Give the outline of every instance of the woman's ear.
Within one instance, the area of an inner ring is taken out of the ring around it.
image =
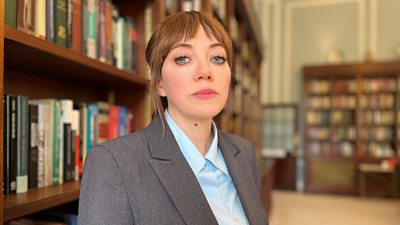
[[[159,96],[166,97],[166,93],[161,80],[156,84],[156,86],[157,92]]]

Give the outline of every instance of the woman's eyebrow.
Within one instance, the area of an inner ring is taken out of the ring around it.
[[[177,48],[192,48],[192,45],[187,43],[179,43],[175,45],[170,49],[173,50]],[[223,47],[223,45],[218,42],[217,42],[210,44],[209,48]]]

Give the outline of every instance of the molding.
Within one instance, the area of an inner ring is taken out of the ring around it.
[[[378,5],[377,0],[370,0],[370,13],[371,11],[370,18],[370,49],[374,57],[377,57],[377,47],[378,39],[377,35],[378,25],[377,21],[378,15]]]
[[[273,53],[274,61],[272,75],[274,79],[271,80],[273,80],[272,91],[271,102],[278,102],[281,100],[280,97],[280,89],[284,89],[279,85],[283,83],[281,82],[280,82],[282,78],[281,73],[281,65],[282,67],[281,60],[282,57],[281,52],[281,38],[282,32],[281,28],[282,22],[282,18],[281,14],[282,10],[282,4],[281,0],[276,0],[272,3],[274,3],[274,16],[273,31],[274,29],[273,40],[274,44],[273,49]]]
[[[284,61],[283,68],[283,76],[288,79],[290,79],[291,65],[291,54],[292,46],[291,48],[292,36],[292,16],[294,8],[300,8],[333,5],[353,3],[358,3],[359,8],[358,9],[359,16],[358,17],[358,23],[359,27],[358,32],[359,32],[358,37],[359,41],[358,48],[358,56],[361,60],[365,50],[365,35],[363,35],[365,32],[365,0],[323,0],[325,1],[317,0],[301,0],[303,1],[289,2],[285,5],[285,25],[283,53],[284,53],[283,60]],[[286,82],[290,85],[287,91],[285,92],[284,101],[294,101],[295,99],[290,99],[289,90],[296,90],[292,87],[294,82]],[[297,95],[291,94],[292,98]]]
[[[366,13],[365,0],[359,0],[359,4],[358,13],[359,13],[358,18],[359,19],[358,23],[359,25],[358,32],[358,57],[359,61],[363,61],[366,53],[365,43],[366,31],[366,24],[365,26],[366,20]]]

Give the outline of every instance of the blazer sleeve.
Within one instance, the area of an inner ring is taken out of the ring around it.
[[[121,174],[116,161],[111,152],[106,148],[102,146],[97,146],[90,150],[86,159],[84,171],[81,185],[79,205],[78,224],[81,225],[102,225],[115,224],[122,225],[133,224],[133,219],[127,195]]]

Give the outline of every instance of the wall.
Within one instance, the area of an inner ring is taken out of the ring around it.
[[[328,63],[328,54],[333,51],[341,51],[344,63],[362,62],[367,52],[371,52],[375,61],[390,61],[396,57],[394,51],[395,47],[400,45],[400,0],[269,0],[262,4],[263,10],[261,22],[265,41],[265,58],[262,68],[262,103],[299,103],[301,99],[302,88],[301,71],[303,64],[319,64]]]
[[[262,64],[261,89],[261,104],[284,104],[296,103],[300,108],[298,125],[301,137],[303,132],[303,111],[302,92],[303,88],[302,77],[302,66],[307,65],[329,63],[328,55],[333,52],[341,53],[341,63],[355,63],[364,61],[367,55],[372,55],[373,61],[391,61],[400,58],[400,0],[267,0],[262,2],[256,1],[258,7],[262,7],[261,20],[262,32],[264,39],[264,59]],[[302,144],[301,138],[298,152],[299,156],[297,162],[297,189],[302,190],[304,186],[304,161],[302,157]],[[395,54],[396,46],[398,50]]]

